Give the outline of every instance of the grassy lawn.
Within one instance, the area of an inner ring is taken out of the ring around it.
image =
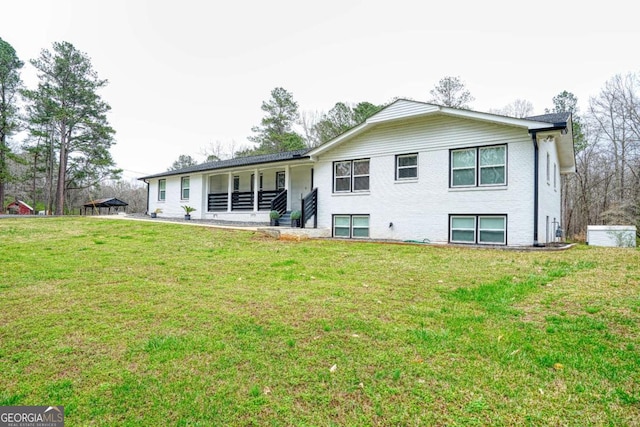
[[[640,250],[579,247],[563,252],[520,252],[320,240],[297,242],[272,240],[260,234],[163,223],[90,218],[0,219],[0,405],[65,405],[66,425],[166,425],[189,426],[236,425],[276,426],[429,425],[638,425],[640,421]]]

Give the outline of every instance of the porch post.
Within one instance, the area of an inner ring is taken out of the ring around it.
[[[286,207],[287,211],[290,211],[292,206],[291,201],[291,195],[289,190],[290,188],[290,167],[289,165],[285,165],[285,189],[287,192],[287,198]]]
[[[228,172],[228,183],[227,204],[227,212],[231,212],[232,208],[232,202],[233,182],[233,176],[232,172]]]
[[[253,211],[256,212],[258,211],[258,203],[259,181],[259,170],[255,169],[254,173],[253,198]]]

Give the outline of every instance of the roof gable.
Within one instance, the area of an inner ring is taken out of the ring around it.
[[[403,99],[398,99],[377,113],[368,118],[364,122],[329,141],[311,150],[307,154],[312,158],[332,149],[361,134],[383,124],[423,117],[438,115],[442,115],[486,122],[501,125],[521,128],[531,133],[545,130],[562,131],[563,137],[559,139],[558,144],[565,172],[569,171],[575,164],[571,126],[571,113],[556,113],[524,118],[517,118],[482,112],[454,108]]]

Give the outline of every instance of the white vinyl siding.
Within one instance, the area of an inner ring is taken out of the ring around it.
[[[332,230],[333,214],[370,212],[370,238],[396,240],[427,240],[443,244],[450,241],[449,214],[468,216],[482,214],[506,214],[509,221],[507,239],[508,245],[521,246],[531,245],[533,241],[533,201],[534,173],[532,165],[535,149],[527,130],[476,121],[439,116],[434,116],[397,123],[383,124],[336,147],[320,156],[314,168],[314,181],[318,189],[318,227]],[[451,187],[451,150],[506,146],[506,185]],[[332,192],[334,162],[370,158],[370,191],[363,193],[341,193]],[[418,153],[418,180],[408,184],[395,180],[397,155]],[[544,162],[546,153],[541,153],[540,182],[545,179]],[[540,198],[541,213],[544,206],[545,200]],[[548,215],[559,217],[555,210]]]
[[[396,180],[414,180],[418,178],[418,154],[407,154],[405,155],[400,155],[396,156]]]

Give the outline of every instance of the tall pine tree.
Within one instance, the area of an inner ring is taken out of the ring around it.
[[[261,121],[261,125],[251,128],[255,135],[248,137],[249,140],[258,144],[256,148],[251,150],[247,150],[236,154],[241,155],[250,155],[267,154],[297,150],[306,147],[302,136],[293,130],[293,126],[296,122],[298,118],[298,104],[294,101],[291,93],[280,87],[271,90],[271,99],[263,102],[261,108],[266,114]]]
[[[98,90],[106,86],[108,80],[100,80],[93,68],[89,57],[67,42],[55,42],[53,46],[53,51],[43,50],[39,58],[30,61],[38,71],[39,83],[37,89],[32,91],[25,91],[25,97],[29,100],[28,117],[32,129],[47,130],[59,157],[55,197],[55,215],[63,215],[66,190],[90,187],[107,178],[114,178],[121,172],[113,168],[115,164],[109,151],[114,142],[115,131],[108,123],[107,116],[110,106],[98,95]]]

